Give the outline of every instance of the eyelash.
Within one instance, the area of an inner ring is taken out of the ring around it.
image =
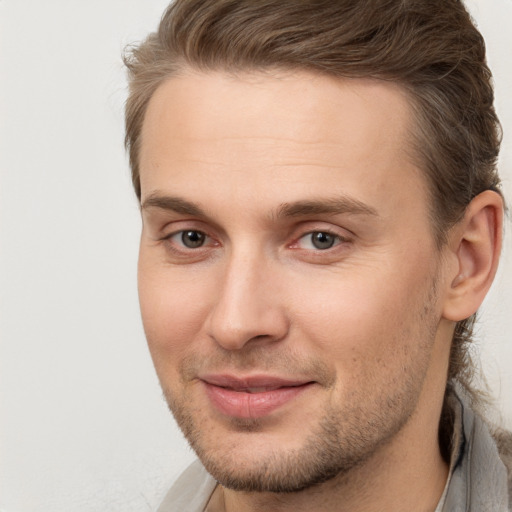
[[[326,235],[333,238],[333,242],[331,246],[322,248],[318,247],[311,249],[304,249],[306,250],[310,250],[314,252],[326,252],[334,248],[343,243],[348,243],[350,240],[346,237],[327,229],[321,229],[309,231],[301,235],[291,246],[293,248],[297,247],[300,241],[309,237],[310,237],[310,244],[315,245],[313,237],[316,235]]]
[[[296,240],[287,246],[292,249],[310,251],[313,253],[325,253],[335,249],[339,245],[350,242],[350,239],[328,229],[319,229],[305,232],[295,239]],[[216,242],[209,244],[209,241],[215,240],[202,230],[194,229],[185,229],[170,233],[159,240],[165,243],[174,252],[180,254],[186,253],[191,254],[192,252],[196,253],[203,249],[208,248],[208,245],[213,246],[220,245]],[[301,241],[310,237],[310,244],[314,245],[315,243],[312,237],[316,234],[333,238],[332,245],[322,248],[317,247],[309,248],[302,248],[299,246]],[[194,233],[204,240],[202,244],[195,247],[187,247],[182,239],[186,233]],[[172,242],[172,238],[181,236],[181,243],[176,241]]]
[[[214,239],[204,232],[204,231],[196,229],[183,229],[171,233],[159,239],[160,241],[165,243],[173,249],[173,250],[181,252],[188,251],[196,251],[202,248],[204,248],[208,240],[212,240]],[[194,248],[185,246],[184,243],[180,244],[175,242],[173,243],[172,239],[181,235],[182,239],[186,233],[195,233],[201,235],[204,239],[205,243],[204,243],[199,246]],[[174,246],[179,245],[180,247],[179,249]]]

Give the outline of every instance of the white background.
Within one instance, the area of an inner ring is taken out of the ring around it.
[[[129,512],[153,510],[168,485],[193,457],[175,426],[162,399],[143,336],[136,297],[136,255],[140,223],[123,146],[123,103],[127,92],[120,56],[125,44],[138,40],[155,27],[167,0],[0,0],[0,437],[0,512]],[[512,233],[508,233],[507,245],[498,281],[485,305],[479,330],[484,369],[501,404],[505,422],[512,427],[512,350],[510,321],[512,317]],[[487,40],[490,64],[495,74],[497,105],[506,132],[500,164],[507,196],[512,202],[512,0],[473,0],[468,4]]]

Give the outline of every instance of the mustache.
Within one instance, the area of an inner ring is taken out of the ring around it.
[[[289,352],[276,352],[266,347],[254,347],[237,351],[227,350],[219,346],[215,351],[210,351],[206,353],[195,353],[186,355],[179,366],[180,377],[183,383],[187,383],[196,379],[201,374],[226,374],[242,375],[250,373],[266,374],[291,378],[301,377],[318,383],[326,387],[333,387],[336,379],[335,370],[331,368],[323,361],[313,356],[306,357]]]

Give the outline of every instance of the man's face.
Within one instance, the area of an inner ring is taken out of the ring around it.
[[[140,249],[139,290],[143,320],[152,357],[167,400],[181,428],[209,471],[225,486],[244,490],[295,491],[375,459],[383,450],[418,434],[444,384],[446,347],[439,284],[442,279],[442,263],[430,232],[426,186],[421,173],[414,165],[407,145],[412,123],[407,97],[396,85],[370,80],[336,80],[306,73],[273,75],[254,73],[236,77],[221,73],[187,73],[163,83],[151,100],[143,128],[141,163],[143,230]]]

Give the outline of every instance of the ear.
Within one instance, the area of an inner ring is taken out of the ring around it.
[[[455,263],[452,267],[451,275],[447,276],[451,284],[444,303],[443,316],[447,319],[456,322],[467,318],[477,311],[484,299],[493,281],[498,265],[502,241],[503,219],[503,199],[498,193],[489,190],[483,192],[474,198],[468,206],[463,219],[450,231],[448,243],[450,252],[455,258]]]

